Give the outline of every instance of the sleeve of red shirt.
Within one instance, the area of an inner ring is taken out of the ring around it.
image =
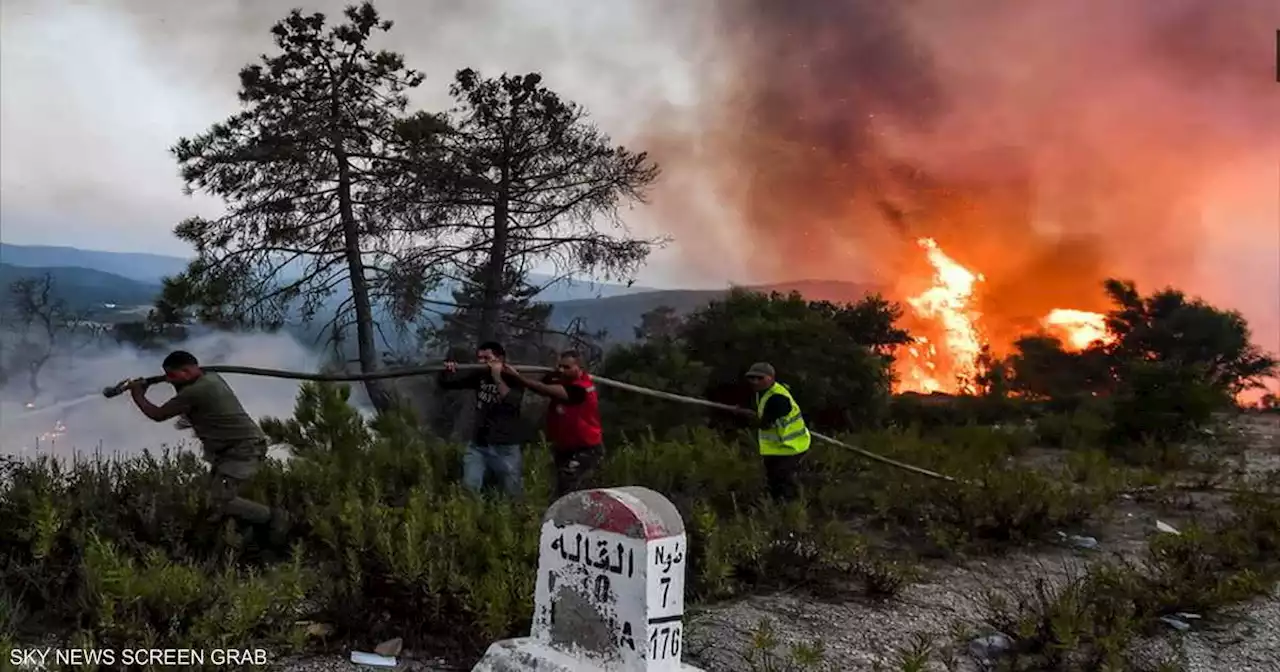
[[[585,387],[576,382],[570,381],[563,381],[555,374],[547,374],[543,379],[543,384],[558,385],[564,387],[569,399],[558,402],[566,405],[578,405],[585,401],[587,394]]]

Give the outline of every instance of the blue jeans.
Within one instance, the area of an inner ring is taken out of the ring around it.
[[[519,499],[523,496],[522,473],[522,454],[520,445],[508,445],[488,446],[468,444],[463,461],[463,484],[468,490],[478,493],[482,490],[487,474],[493,474],[500,482],[505,493],[514,499]]]

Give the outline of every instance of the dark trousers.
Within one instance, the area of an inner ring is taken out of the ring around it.
[[[245,459],[220,459],[211,464],[208,494],[215,518],[230,516],[255,524],[262,524],[270,521],[272,517],[272,509],[262,504],[238,496],[243,485],[257,472],[261,461],[250,458]]]
[[[257,453],[266,451],[264,446],[260,451],[251,450],[227,451],[231,454],[207,452],[205,457],[211,461],[208,491],[208,498],[213,510],[211,521],[222,521],[229,517],[257,526],[268,525],[271,543],[284,544],[291,524],[291,518],[281,509],[268,506],[239,496],[240,491],[261,467],[262,460]]]
[[[791,501],[799,495],[798,472],[799,468],[806,453],[801,453],[796,455],[779,456],[775,455],[763,455],[762,458],[768,492],[773,499],[780,501]]]
[[[583,489],[586,482],[595,472],[603,458],[604,449],[600,445],[576,448],[553,448],[553,456],[555,467],[554,499],[558,499],[570,493]]]

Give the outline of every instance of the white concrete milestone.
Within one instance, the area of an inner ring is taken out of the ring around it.
[[[688,550],[683,521],[674,505],[659,493],[639,486],[574,492],[556,501],[545,514],[542,528],[531,637],[497,642],[491,646],[472,672],[511,672],[535,670],[545,672],[694,672],[698,669],[682,663],[685,570]]]

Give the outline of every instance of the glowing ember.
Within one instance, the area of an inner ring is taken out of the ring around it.
[[[1075,350],[1084,350],[1097,341],[1110,343],[1115,338],[1107,331],[1104,314],[1068,309],[1054,309],[1041,321],[1047,330],[1063,339],[1066,346]]]
[[[917,242],[925,250],[928,260],[934,269],[932,286],[920,294],[906,300],[919,317],[937,322],[943,330],[943,346],[950,363],[947,379],[939,379],[939,353],[936,345],[925,338],[917,338],[917,344],[907,350],[912,359],[902,370],[902,389],[927,393],[955,390],[960,380],[972,380],[977,372],[977,360],[983,344],[976,325],[980,316],[970,305],[975,284],[984,281],[983,275],[973,273],[946,255],[932,238],[921,238]]]
[[[62,420],[57,420],[50,430],[38,434],[35,438],[34,449],[40,449],[42,444],[50,444],[51,447],[56,445],[58,439],[67,434],[68,428]],[[24,445],[21,450],[30,452],[33,448],[31,445]]]
[[[50,431],[43,433],[39,436],[39,441],[53,441],[66,434],[67,428],[63,421],[57,420]]]

